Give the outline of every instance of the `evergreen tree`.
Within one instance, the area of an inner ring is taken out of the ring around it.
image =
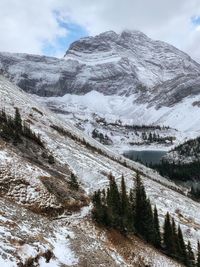
[[[127,213],[128,203],[128,199],[126,190],[126,186],[123,174],[121,180],[121,211],[123,215]]]
[[[160,248],[161,246],[161,239],[160,228],[158,216],[157,209],[155,205],[154,209],[154,213],[153,216],[154,226],[155,236],[154,243],[155,247]]]
[[[134,231],[134,227],[133,223],[134,219],[134,214],[132,204],[132,200],[130,200],[128,195],[127,194],[126,186],[123,174],[121,180],[121,182],[120,201],[121,199],[121,214],[120,212],[122,219],[122,230],[125,232],[132,232]]]
[[[102,208],[101,195],[101,191],[99,190],[97,191],[95,191],[93,196],[92,200],[94,207],[92,211],[92,215],[93,219],[99,223],[103,222],[102,221]]]
[[[13,144],[16,145],[20,142],[22,141],[20,137],[20,135],[22,132],[22,122],[20,113],[18,108],[15,108],[15,112],[14,123],[13,127],[14,133]]]
[[[146,200],[146,194],[139,174],[138,171],[136,175],[135,190],[135,225],[136,231],[140,234],[142,234],[144,232],[143,228],[143,219],[144,207],[144,203]]]
[[[165,217],[164,225],[163,230],[164,230],[163,237],[163,242],[165,251],[168,255],[172,255],[174,251],[173,246],[174,248],[173,240],[173,236],[172,227],[170,219],[170,216],[168,212],[167,213]]]
[[[79,185],[77,179],[77,178],[72,172],[71,174],[69,184],[71,189],[74,190],[78,190],[79,189]],[[97,195],[99,202],[100,200],[100,194],[98,191],[98,197]]]
[[[197,247],[198,250],[197,255],[197,260],[196,267],[200,267],[200,244],[198,240]]]
[[[136,176],[135,193],[136,195],[135,200],[135,216],[134,220],[135,224],[135,228],[138,234],[140,235],[149,242],[154,243],[154,228],[153,215],[151,205],[149,200],[147,199],[145,189],[140,177],[139,173],[138,172]]]
[[[144,229],[143,230],[143,236],[146,241],[154,245],[155,243],[155,233],[154,222],[153,213],[150,201],[148,198],[146,202],[145,200],[144,207],[143,224]]]
[[[179,225],[178,230],[178,256],[179,260],[185,264],[187,264],[187,254],[186,247],[183,237],[182,231]]]
[[[135,216],[135,197],[134,190],[132,189],[130,189],[129,196],[129,201],[128,216],[128,227],[131,232],[135,232],[135,222],[134,224]]]
[[[107,199],[107,201],[110,211],[111,218],[112,224],[115,227],[122,229],[122,224],[121,211],[121,207],[120,202],[121,204],[120,194],[114,177],[111,173],[109,177],[110,184],[109,182],[110,188],[109,195]]]
[[[2,109],[0,113],[0,118],[1,122],[7,122],[7,116],[5,110],[6,109]]]
[[[173,255],[172,256],[177,259],[179,259],[179,250],[180,250],[178,237],[178,233],[176,225],[174,220],[172,217],[172,238],[173,242],[172,253]]]
[[[125,228],[127,227],[128,219],[128,215],[129,207],[128,198],[126,190],[126,186],[123,174],[122,176],[121,181],[121,193],[120,191],[121,195],[121,215],[123,218],[123,227]]]
[[[151,141],[152,143],[153,138],[152,133],[150,131],[148,139],[150,143]]]
[[[17,132],[21,133],[22,131],[22,121],[20,113],[18,108],[15,108],[15,113],[14,122],[16,129]]]
[[[187,260],[188,258],[187,265],[189,267],[194,267],[195,265],[195,260],[194,253],[193,253],[190,241],[188,241],[187,250]]]

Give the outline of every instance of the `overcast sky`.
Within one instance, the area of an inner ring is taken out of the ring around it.
[[[155,39],[166,41],[187,52],[195,59],[200,62],[200,0],[168,0],[166,1],[158,0],[62,0],[0,0],[0,51],[19,52],[23,52],[37,54],[42,54],[62,57],[71,42],[87,35],[95,35],[104,31],[111,30],[119,32],[125,29],[139,30]]]

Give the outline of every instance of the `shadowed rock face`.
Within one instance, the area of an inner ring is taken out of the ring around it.
[[[151,102],[156,101],[158,106],[168,105],[172,105],[182,100],[186,96],[199,93],[199,82],[200,65],[193,60],[186,54],[172,46],[166,43],[152,40],[142,33],[137,31],[125,31],[120,34],[110,31],[93,37],[83,38],[73,43],[65,54],[64,59],[60,59],[42,56],[22,54],[0,53],[0,69],[1,73],[27,92],[37,94],[41,96],[62,96],[68,93],[81,95],[89,92],[95,90],[106,95],[123,95],[128,96],[137,92],[137,98],[139,102]],[[167,90],[167,94],[163,100],[163,95]]]

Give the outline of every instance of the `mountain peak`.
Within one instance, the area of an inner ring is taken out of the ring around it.
[[[136,30],[131,30],[125,29],[127,30],[123,30],[120,35],[121,38],[125,38],[129,37],[127,38],[132,38],[137,36],[138,37],[143,37],[148,38],[147,35],[146,36],[143,32]]]
[[[95,36],[96,37],[109,37],[111,38],[116,37],[114,38],[118,37],[118,35],[115,31],[111,30],[110,31],[106,31]]]
[[[96,91],[108,95],[123,95],[128,96],[134,94],[140,95],[142,103],[145,94],[149,102],[149,95],[154,96],[159,93],[159,101],[161,104],[161,97],[163,92],[163,88],[173,87],[177,88],[177,81],[182,81],[181,77],[184,77],[184,84],[191,84],[196,85],[192,91],[178,87],[172,94],[171,99],[174,97],[175,101],[179,101],[190,93],[195,93],[198,89],[199,82],[196,78],[200,73],[200,65],[189,57],[188,55],[169,44],[151,39],[142,32],[135,30],[125,30],[120,33],[112,31],[108,31],[92,37],[82,38],[72,44],[66,53],[64,59],[55,59],[44,57],[37,57],[21,55],[11,55],[0,53],[0,70],[5,76],[9,78],[26,91],[45,96],[59,95],[61,96],[67,93],[78,94],[82,95],[92,91]],[[167,105],[175,103],[169,99],[168,93],[162,105]]]

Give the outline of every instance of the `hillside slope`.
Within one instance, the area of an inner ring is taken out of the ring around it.
[[[1,237],[1,259],[8,266],[16,266],[16,262],[25,261],[32,255],[36,258],[35,249],[40,255],[40,261],[44,262],[44,252],[49,248],[54,254],[55,258],[50,260],[57,266],[62,263],[66,266],[84,266],[82,261],[86,252],[88,257],[102,257],[94,252],[97,247],[103,247],[102,254],[106,262],[103,266],[136,266],[134,262],[138,257],[143,258],[151,266],[179,266],[156,252],[154,252],[145,244],[146,254],[140,249],[133,254],[133,259],[129,261],[123,257],[123,253],[115,246],[108,246],[106,233],[102,231],[102,240],[90,219],[90,205],[83,208],[81,213],[72,213],[71,219],[69,213],[65,213],[63,221],[53,224],[46,218],[40,217],[41,224],[36,222],[39,216],[22,210],[21,206],[30,208],[35,204],[36,194],[38,202],[48,207],[55,202],[53,209],[59,206],[58,199],[53,190],[49,191],[40,180],[41,176],[45,176],[50,181],[59,181],[58,173],[64,174],[67,170],[76,174],[82,187],[88,195],[98,189],[108,185],[108,180],[107,176],[111,171],[119,182],[123,172],[128,187],[132,187],[134,182],[135,170],[141,170],[147,193],[153,204],[157,204],[159,216],[162,222],[166,212],[169,211],[177,223],[181,225],[185,238],[190,239],[194,248],[196,249],[196,243],[200,236],[200,225],[199,204],[184,196],[179,187],[163,178],[153,171],[137,163],[127,160],[124,167],[124,158],[113,153],[100,144],[77,129],[69,123],[67,124],[52,113],[35,102],[32,96],[26,94],[1,76],[0,83],[1,107],[5,109],[8,114],[13,114],[13,107],[18,107],[23,119],[31,121],[31,129],[40,134],[47,150],[51,152],[56,161],[57,173],[50,172],[50,168],[45,168],[46,172],[31,159],[27,160],[25,154],[17,153],[16,148],[1,145],[1,171],[6,170],[9,174],[6,179],[12,181],[13,177],[19,181],[17,185],[10,182],[11,186],[6,193],[0,188],[4,203],[1,213],[1,227],[3,235]],[[73,262],[69,262],[66,254],[60,254],[57,247],[62,245],[64,249],[71,247]],[[76,242],[63,240],[63,236],[74,236],[68,230],[74,233]],[[31,239],[21,239],[21,233],[32,236]],[[62,187],[66,189],[67,174],[62,181]],[[21,205],[19,206],[11,205],[5,199],[11,200]],[[20,212],[24,213],[26,229],[21,219]],[[77,242],[81,244],[81,250],[74,247]],[[5,176],[1,176],[1,182],[3,185]],[[64,212],[68,211],[66,206],[64,206]],[[45,203],[43,195],[48,199]],[[95,266],[95,261],[89,266]],[[26,179],[26,183],[20,181]],[[15,219],[18,213],[19,219]],[[82,234],[78,229],[82,228]],[[29,226],[31,224],[31,234]],[[55,189],[55,183],[52,188]],[[86,240],[83,235],[87,236]]]

